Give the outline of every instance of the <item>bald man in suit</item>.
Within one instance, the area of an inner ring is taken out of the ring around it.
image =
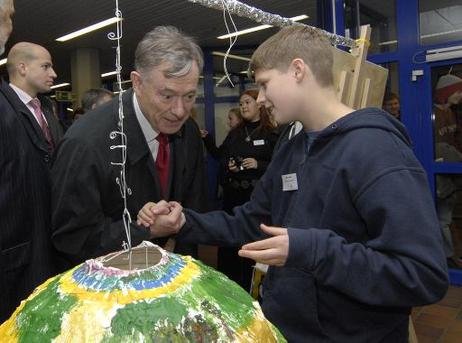
[[[0,323],[6,320],[20,303],[24,299],[32,292],[34,288],[56,272],[54,265],[55,256],[50,237],[50,192],[49,169],[50,153],[41,148],[42,142],[36,133],[34,119],[32,114],[9,85],[1,79],[0,86],[0,247],[1,251],[0,268]],[[5,44],[12,30],[11,17],[14,11],[13,0],[0,0],[0,52],[3,53]]]

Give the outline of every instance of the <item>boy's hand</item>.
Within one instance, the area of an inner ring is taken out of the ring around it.
[[[150,225],[151,238],[165,237],[177,234],[185,223],[185,217],[183,213],[183,208],[180,203],[171,201],[173,202],[166,203],[165,201],[161,201],[155,207],[150,210],[154,213],[155,217],[154,223]]]
[[[172,201],[168,203],[163,200],[157,203],[149,202],[143,206],[143,207],[139,212],[137,218],[137,224],[142,225],[150,229],[151,234],[151,238],[162,237],[169,236],[178,233],[185,222],[185,217],[183,213],[183,208],[180,203]]]
[[[289,249],[289,238],[286,228],[272,227],[261,224],[261,228],[264,232],[273,237],[244,245],[238,252],[239,256],[252,259],[258,262],[274,266],[283,266],[287,261]]]

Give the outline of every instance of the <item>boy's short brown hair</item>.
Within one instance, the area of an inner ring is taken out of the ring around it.
[[[285,27],[262,43],[253,54],[249,66],[249,71],[254,72],[260,69],[266,70],[273,69],[287,70],[291,62],[297,58],[301,58],[309,66],[317,81],[322,87],[333,86],[333,54],[331,44],[327,38],[317,31],[309,27],[300,25],[294,25]]]

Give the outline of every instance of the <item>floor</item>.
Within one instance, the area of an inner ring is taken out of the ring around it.
[[[419,343],[462,343],[462,287],[450,287],[445,297],[439,303],[432,305],[423,307],[415,308],[412,314],[415,329]]]

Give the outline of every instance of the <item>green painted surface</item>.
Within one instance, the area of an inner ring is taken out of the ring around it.
[[[47,287],[32,299],[27,302],[17,318],[18,336],[18,343],[41,343],[50,342],[60,334],[61,330],[61,324],[64,314],[68,313],[78,301],[76,297],[67,295],[61,295],[58,290],[60,277],[56,277]]]

